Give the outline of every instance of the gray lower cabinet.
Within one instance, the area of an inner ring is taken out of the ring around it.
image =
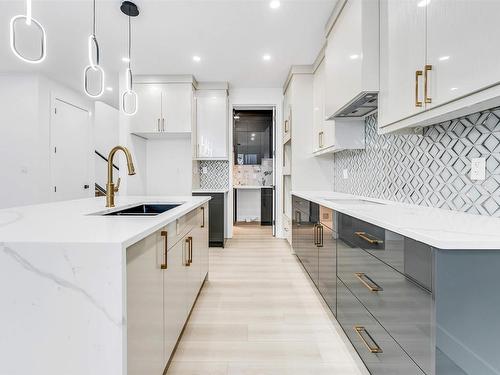
[[[318,285],[318,274],[319,276],[318,261],[319,254],[318,249],[318,236],[319,232],[318,228],[319,220],[319,205],[294,196],[292,207],[293,212],[292,227],[292,242],[296,255],[303,265],[305,269],[316,286]]]
[[[498,290],[498,276],[500,268],[500,250],[449,250],[437,249],[420,242],[350,216],[321,207],[311,202],[294,196],[292,200],[294,215],[292,230],[294,250],[323,297],[371,374],[378,375],[500,375],[500,358],[498,347],[500,336],[500,294]]]
[[[212,198],[209,202],[209,216],[208,220],[209,230],[209,243],[210,247],[224,247],[225,239],[225,197],[225,193],[193,193],[193,196],[209,196]]]

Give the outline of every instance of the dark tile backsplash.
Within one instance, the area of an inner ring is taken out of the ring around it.
[[[500,107],[425,128],[422,136],[414,135],[377,135],[377,115],[369,116],[366,120],[366,150],[349,150],[336,153],[334,159],[335,166],[334,187],[335,191],[422,205],[442,208],[496,217],[500,217]],[[470,176],[471,158],[482,157],[486,158],[486,179],[482,181],[471,181]],[[343,178],[343,169],[348,169],[348,179]]]

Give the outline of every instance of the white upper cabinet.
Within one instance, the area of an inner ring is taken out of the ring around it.
[[[134,88],[137,93],[139,102],[137,114],[130,117],[132,132],[143,136],[174,133],[187,133],[191,132],[192,125],[193,91],[192,83],[135,83]]]
[[[498,19],[500,12],[500,1],[496,0],[452,1],[446,0],[432,0],[427,7],[427,63],[433,66],[429,79],[431,106],[436,106],[449,102],[458,98],[500,83],[500,50],[492,44],[492,39],[500,35],[500,27]]]
[[[198,90],[196,94],[196,143],[195,158],[200,159],[228,159],[228,103],[227,90]]]
[[[492,0],[455,1],[445,0],[380,0],[380,27],[381,39],[379,111],[379,132],[385,133],[405,128],[430,125],[500,105],[500,51],[491,45],[491,36],[500,35],[500,24],[496,19],[500,11],[500,1]]]
[[[379,115],[378,120],[379,126],[383,127],[394,122],[411,116],[423,111],[425,107],[423,85],[424,87],[423,72],[426,60],[426,42],[425,38],[426,22],[426,8],[418,5],[423,0],[380,0],[380,15],[381,19],[380,30],[380,87],[378,99]]]
[[[318,67],[314,74],[313,85],[313,153],[333,146],[334,142],[333,121],[325,121],[325,62],[324,60]]]
[[[379,87],[379,2],[375,0],[347,0],[332,29],[328,37],[326,51],[326,109],[325,114],[327,118],[342,117],[361,117],[376,109],[376,97]]]

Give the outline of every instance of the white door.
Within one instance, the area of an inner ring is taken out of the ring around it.
[[[416,114],[424,110],[423,88],[424,84],[423,73],[426,62],[426,8],[421,0],[380,0],[380,75],[379,110],[379,126],[382,127]],[[417,71],[423,74],[417,76]]]
[[[152,84],[134,84],[134,89],[138,96],[138,110],[136,114],[130,117],[131,125],[131,131],[139,133],[142,132],[157,132],[161,131],[162,122],[161,124],[162,89],[162,85]]]
[[[227,123],[228,110],[227,95],[225,90],[219,90],[217,91],[206,91],[197,93],[197,150],[197,154],[199,158],[204,158],[225,159],[228,157],[227,148],[228,143],[227,138],[228,128]]]
[[[94,160],[93,157],[94,152],[91,141],[91,119],[88,111],[63,101],[56,99],[52,113],[50,138],[51,136],[51,173],[54,196],[54,200],[67,200],[83,198],[92,196],[94,192],[92,186],[94,182],[90,180],[89,171],[90,163]]]
[[[500,24],[497,19],[500,12],[500,1],[494,0],[476,0],[472,1],[460,0],[453,1],[447,0],[432,0],[427,7],[427,43],[428,63],[432,65],[433,70],[430,74],[430,82],[432,106],[443,104],[500,82],[500,50],[492,43],[500,34]]]
[[[193,91],[191,84],[166,84],[162,86],[162,117],[164,124],[164,131],[169,132],[178,133],[191,132]]]

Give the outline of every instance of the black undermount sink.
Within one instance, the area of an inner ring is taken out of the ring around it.
[[[104,214],[104,216],[155,216],[175,208],[182,204],[142,204],[139,205],[116,211]]]

